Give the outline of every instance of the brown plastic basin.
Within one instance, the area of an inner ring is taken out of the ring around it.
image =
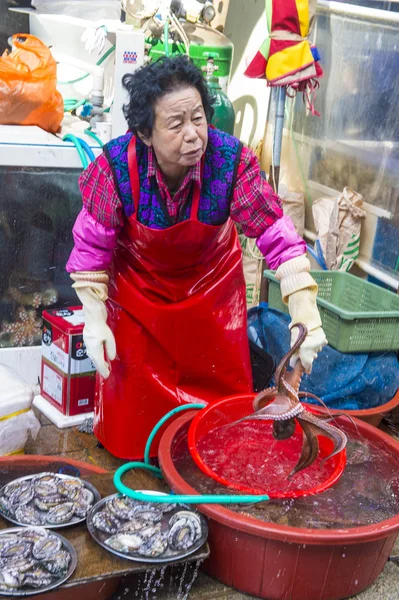
[[[386,415],[396,408],[399,404],[399,388],[395,395],[391,400],[384,404],[373,408],[360,410],[340,410],[328,409],[333,414],[340,414],[344,413],[349,415],[349,416],[357,418],[376,427],[378,427],[382,420],[385,415]],[[318,408],[322,408],[318,406]]]
[[[210,556],[204,565],[206,572],[229,586],[258,597],[273,600],[339,600],[359,593],[373,582],[381,572],[389,556],[399,531],[399,516],[373,525],[346,529],[314,529],[296,528],[257,520],[234,512],[220,505],[202,505],[198,508],[209,518],[209,534]],[[174,421],[163,434],[159,449],[159,460],[165,479],[174,491],[181,494],[194,494],[199,493],[184,480],[176,469],[172,457],[174,443],[197,411],[190,411]],[[381,443],[390,453],[399,459],[399,444],[378,429],[362,421],[355,420],[356,427],[365,438]]]

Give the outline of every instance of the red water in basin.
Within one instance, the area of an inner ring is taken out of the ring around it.
[[[291,492],[306,491],[322,485],[330,476],[334,470],[335,462],[330,460],[323,461],[323,457],[327,456],[332,447],[332,443],[327,440],[323,440],[323,450],[312,465],[289,478],[290,474],[298,462],[302,446],[303,435],[299,425],[292,437],[286,440],[280,441],[275,440],[272,433],[272,421],[247,421],[230,426],[219,427],[210,432],[201,439],[197,445],[198,452],[205,464],[221,478],[227,480],[236,487],[244,491],[249,489],[256,493],[266,493],[273,497],[279,497],[282,493],[287,496]]]

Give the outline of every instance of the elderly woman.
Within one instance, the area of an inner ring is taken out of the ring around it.
[[[202,401],[208,402],[236,393],[246,393],[253,390],[246,324],[246,301],[241,252],[234,223],[238,223],[248,237],[255,238],[270,267],[277,270],[284,300],[288,304],[293,323],[303,322],[310,332],[296,357],[308,372],[315,357],[326,342],[316,304],[317,287],[309,272],[305,242],[297,235],[290,219],[283,215],[281,201],[261,175],[256,156],[237,139],[210,126],[212,112],[211,99],[201,72],[185,57],[165,58],[124,77],[123,83],[129,94],[129,101],[124,109],[129,128],[128,134],[111,141],[79,179],[84,206],[73,228],[75,245],[67,265],[85,313],[84,341],[99,374],[95,407],[95,435],[113,455],[128,459],[142,457],[148,435],[155,424],[167,411],[181,404]]]

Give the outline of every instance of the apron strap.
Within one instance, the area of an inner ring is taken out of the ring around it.
[[[137,212],[140,199],[140,183],[138,170],[137,166],[136,145],[136,137],[132,136],[128,146],[128,165],[129,175],[131,187],[133,198],[134,203],[136,203],[136,210]]]
[[[202,183],[203,177],[203,172],[205,161],[205,152],[201,160],[201,169],[200,184],[196,180],[194,188],[190,217],[191,220],[198,220],[198,215],[199,205],[201,194]]]

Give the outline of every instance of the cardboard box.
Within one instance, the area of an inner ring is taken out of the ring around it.
[[[65,415],[72,416],[93,411],[96,374],[95,368],[91,360],[87,355],[83,339],[83,330],[84,322],[82,306],[43,311],[42,350],[41,381],[41,395]]]

